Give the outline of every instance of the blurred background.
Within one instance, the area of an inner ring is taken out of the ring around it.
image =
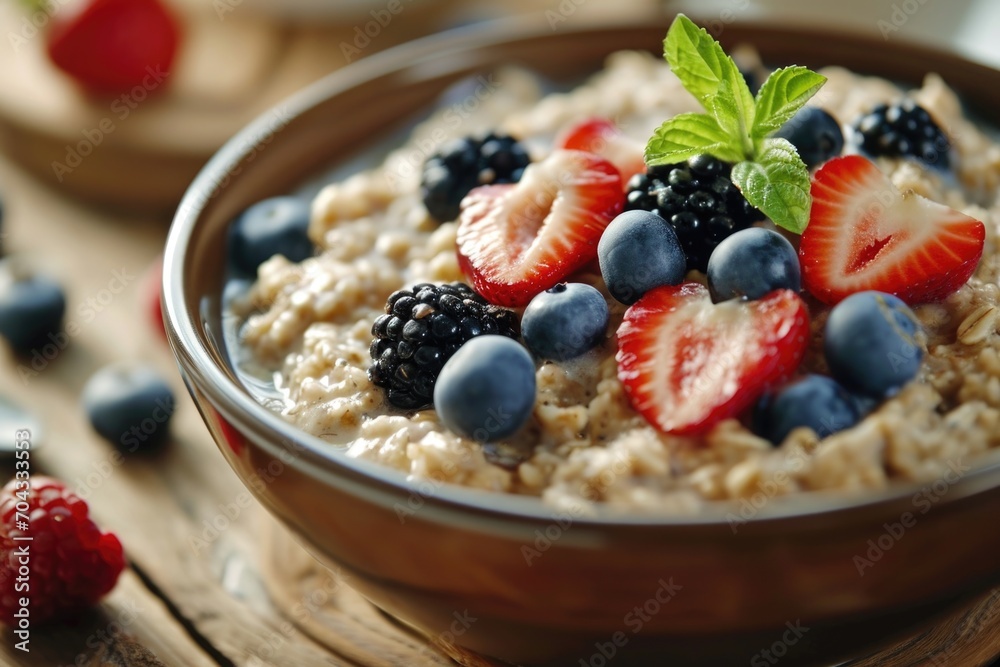
[[[886,40],[920,41],[945,47],[985,62],[1000,66],[1000,44],[992,37],[1000,31],[1000,4],[986,0],[843,0],[839,2],[795,2],[781,0],[561,0],[494,3],[445,0],[114,0],[121,5],[163,4],[175,21],[176,46],[169,77],[135,87],[119,86],[126,99],[95,90],[85,71],[92,56],[76,55],[81,39],[65,36],[64,16],[87,0],[12,0],[0,4],[0,25],[10,48],[0,49],[0,143],[8,157],[65,193],[132,211],[168,217],[185,185],[208,156],[240,127],[310,81],[399,43],[461,25],[516,16],[555,31],[571,23],[609,21],[679,9],[697,17],[716,35],[734,21],[818,24],[879,35]],[[156,32],[157,26],[140,16],[136,19],[135,34]]]
[[[543,31],[685,11],[717,35],[734,22],[817,24],[876,35],[885,40],[924,41],[1000,68],[1000,1],[984,0],[505,0],[2,0],[0,10],[0,256],[0,310],[14,282],[44,274],[64,300],[64,330],[17,350],[0,342],[0,456],[17,428],[32,430],[32,473],[58,476],[87,499],[97,521],[120,535],[131,567],[106,603],[93,616],[41,633],[29,657],[0,642],[0,664],[47,666],[69,664],[158,665],[156,661],[99,662],[115,642],[135,642],[134,654],[155,653],[168,665],[333,665],[322,643],[289,625],[275,604],[260,551],[275,529],[255,503],[235,505],[245,492],[214,447],[180,380],[159,323],[159,261],[170,218],[187,184],[216,150],[251,119],[270,112],[276,130],[284,123],[280,111],[267,111],[308,83],[400,43],[472,23],[517,17]],[[125,458],[95,433],[80,398],[88,379],[107,364],[124,362],[148,365],[164,377],[176,395],[168,445],[151,456]],[[409,635],[384,620],[347,589],[334,585],[327,603],[343,613],[327,617],[311,607],[308,617],[339,624],[367,641],[369,655],[413,642]],[[284,545],[277,553],[284,564],[302,556]],[[153,60],[133,62],[128,44]],[[124,41],[108,37],[113,25],[130,36]],[[99,633],[116,625],[119,632],[106,642]],[[15,469],[8,460],[1,471],[5,480]]]

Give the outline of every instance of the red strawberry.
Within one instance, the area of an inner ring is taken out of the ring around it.
[[[613,164],[595,155],[579,151],[557,150],[543,161],[529,165],[519,183],[484,186],[473,189],[462,201],[457,234],[457,249],[459,265],[477,291],[492,303],[505,306],[524,306],[534,296],[560,282],[596,257],[598,242],[605,228],[623,208],[622,179]]]
[[[143,296],[146,301],[145,305],[149,320],[152,326],[161,339],[167,339],[162,313],[161,301],[162,269],[162,256],[155,260],[144,278]]]
[[[805,353],[810,333],[808,312],[802,299],[791,290],[778,290],[759,300],[712,303],[708,289],[699,283],[688,282],[680,285],[654,288],[628,309],[618,330],[618,374],[632,407],[662,432],[680,435],[692,435],[705,432],[720,420],[737,415],[754,403],[763,392],[791,376],[797,369]]]
[[[562,132],[555,142],[557,147],[594,153],[612,162],[620,172],[624,185],[635,173],[645,173],[644,150],[642,144],[625,135],[615,124],[608,120],[600,118],[591,118],[571,126]]]
[[[833,305],[856,291],[875,290],[894,294],[909,304],[917,304],[943,298],[960,288],[972,275],[983,253],[985,228],[982,222],[911,192],[900,192],[872,162],[860,156],[850,155],[829,160],[813,177],[811,192],[813,200],[810,221],[801,238],[799,253],[804,287],[821,301]]]
[[[48,55],[54,64],[88,89],[103,93],[123,93],[139,85],[149,90],[161,85],[171,69],[180,39],[178,23],[159,0],[80,0],[75,4],[55,14],[47,36]]]

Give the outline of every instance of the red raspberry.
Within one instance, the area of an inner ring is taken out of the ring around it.
[[[12,480],[0,491],[0,621],[12,626],[17,622],[14,615],[20,608],[19,599],[27,597],[30,623],[41,623],[94,604],[113,588],[125,564],[122,545],[113,533],[103,533],[89,517],[87,504],[59,481],[41,476],[32,476],[28,492],[20,486],[23,482]],[[26,577],[20,570],[25,545],[27,548],[28,572]],[[28,529],[18,528],[17,523],[24,520],[24,515],[28,515]],[[15,541],[18,536],[31,536],[31,541]],[[19,590],[26,582],[28,589]]]

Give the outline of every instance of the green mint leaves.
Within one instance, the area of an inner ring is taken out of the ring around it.
[[[734,165],[731,178],[749,202],[767,215],[778,225],[792,232],[801,234],[809,220],[811,202],[809,173],[793,145],[785,139],[773,138],[765,141],[755,160],[740,162]]]
[[[664,56],[684,86],[702,105],[707,112],[682,114],[670,119],[658,128],[645,147],[645,162],[650,166],[681,162],[704,152],[733,164],[732,179],[748,201],[780,226],[795,233],[801,233],[807,225],[810,207],[810,180],[808,170],[790,142],[769,136],[790,119],[825,84],[826,78],[804,67],[793,66],[777,70],[764,82],[755,99],[734,62],[714,39],[684,15],[679,13],[669,30],[664,43]]]

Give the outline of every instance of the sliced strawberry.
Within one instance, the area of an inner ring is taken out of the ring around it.
[[[172,66],[179,42],[179,28],[175,19],[159,0],[79,0],[74,4],[56,13],[47,35],[47,51],[52,62],[86,88],[100,93],[123,93],[139,86],[146,88],[148,93],[162,85]]]
[[[492,303],[505,306],[524,306],[534,296],[560,282],[596,257],[598,242],[605,228],[623,208],[622,179],[613,164],[595,155],[579,151],[556,150],[546,160],[528,166],[518,183],[476,187],[463,199],[457,232],[457,249],[459,264],[475,289]]]
[[[644,148],[641,143],[627,136],[611,121],[601,118],[591,118],[577,123],[565,129],[555,141],[557,147],[594,153],[612,162],[620,172],[624,185],[635,173],[645,173],[646,167],[643,156]]]
[[[817,171],[812,180],[812,209],[809,223],[801,238],[799,253],[804,287],[821,301],[833,305],[856,291],[875,290],[894,294],[909,304],[917,304],[940,299],[954,292],[967,282],[980,260],[984,248],[985,228],[982,222],[911,192],[900,192],[873,162],[860,156],[852,155],[832,159]]]
[[[689,282],[676,286],[663,286],[650,291],[628,309],[618,330],[618,374],[632,407],[662,432],[680,435],[692,435],[705,432],[720,420],[737,415],[754,403],[764,391],[790,377],[797,369],[805,353],[810,333],[808,311],[802,299],[791,290],[778,290],[759,300],[745,301],[732,300],[713,305],[707,288],[698,283]]]

